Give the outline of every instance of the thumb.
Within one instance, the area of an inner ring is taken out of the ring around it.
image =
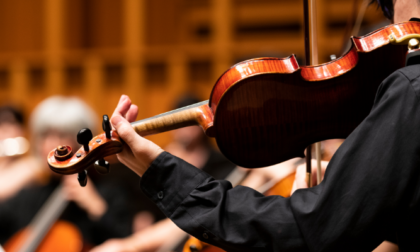
[[[119,115],[114,115],[111,119],[111,123],[112,125],[116,130],[121,139],[133,150],[137,142],[138,144],[140,139],[141,141],[141,137],[136,133],[131,125],[126,119]]]
[[[119,160],[135,172],[140,176],[142,176],[149,166],[163,151],[159,146],[137,134],[134,129],[131,125],[125,118],[120,115],[114,115],[111,119],[111,124],[116,130],[120,137],[132,151],[128,151],[125,149],[121,153],[117,155]]]

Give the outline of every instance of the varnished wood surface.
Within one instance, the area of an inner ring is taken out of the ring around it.
[[[142,136],[146,136],[168,131],[184,127],[190,126],[197,125],[201,126],[206,134],[211,135],[211,130],[209,130],[213,125],[213,114],[211,110],[208,105],[208,101],[204,101],[199,103],[183,108],[150,118],[142,120],[132,123],[133,127],[138,134]]]
[[[90,168],[92,164],[99,159],[110,155],[118,153],[122,151],[122,144],[120,139],[118,135],[115,131],[111,131],[111,139],[107,139],[104,133],[96,136],[90,141],[89,146],[89,152],[86,152],[82,146],[77,152],[76,152],[68,159],[64,161],[59,161],[54,157],[54,153],[56,149],[52,150],[48,155],[47,159],[50,169],[57,173],[62,174],[73,174]],[[80,157],[76,156],[80,153]]]
[[[214,87],[210,101],[211,108],[214,113],[214,128],[217,144],[226,157],[238,165],[251,168],[272,165],[296,157],[303,157],[303,151],[309,144],[327,139],[346,138],[368,114],[373,104],[376,91],[381,82],[394,71],[404,66],[407,45],[391,45],[388,40],[380,39],[378,34],[383,33],[381,37],[387,37],[391,32],[397,37],[420,32],[420,22],[407,22],[398,25],[386,27],[373,33],[374,38],[364,37],[357,39],[359,45],[365,43],[365,47],[355,46],[344,56],[332,62],[312,67],[299,67],[293,56],[286,59],[278,59],[270,58],[245,61],[234,66],[221,77]],[[396,29],[400,33],[393,33]],[[363,53],[360,49],[367,49]]]
[[[211,110],[208,105],[208,101],[204,101],[199,103],[153,117],[135,122],[132,123],[132,126],[137,133],[142,136],[146,136],[193,125],[198,125],[202,127],[205,133],[209,136],[213,136],[213,115]],[[110,155],[118,153],[122,150],[122,144],[120,139],[116,132],[112,131],[111,139],[107,139],[104,133],[101,134],[93,138],[89,143],[89,152],[85,152],[83,146],[68,159],[63,161],[57,160],[54,155],[56,149],[52,150],[49,154],[47,158],[48,163],[51,169],[56,172],[62,174],[73,174],[90,168],[95,161]]]
[[[420,34],[420,22],[411,21],[384,27],[361,37],[351,37],[353,47],[347,53],[337,59],[327,63],[314,66],[299,66],[294,55],[284,58],[257,58],[241,62],[233,66],[220,77],[213,88],[210,101],[210,106],[214,112],[220,100],[226,90],[237,82],[246,78],[260,74],[275,73],[293,73],[298,70],[302,72],[301,76],[304,80],[311,81],[319,81],[332,78],[343,74],[349,71],[355,67],[358,61],[358,53],[368,53],[378,48],[389,44],[388,36],[392,34],[397,38],[412,34]]]
[[[224,252],[226,251],[218,247],[203,242],[196,238],[191,236],[184,245],[183,250],[183,252]],[[191,246],[195,246],[195,250],[191,250]]]
[[[374,50],[384,45],[388,44],[388,35],[393,35],[397,39],[398,39],[410,34],[420,34],[420,27],[419,22],[413,21],[409,21],[393,25],[390,25],[372,32],[366,35],[359,37],[353,37],[352,40],[358,51],[363,52],[369,52]]]
[[[389,40],[388,36],[392,34],[397,39],[410,34],[420,34],[420,22],[406,22],[398,24],[389,26],[379,29],[361,37],[352,37],[352,48],[343,56],[333,61],[316,66],[302,67],[302,77],[307,80],[314,81],[322,80],[332,78],[345,73],[353,69],[359,61],[358,53],[368,53],[383,46],[389,45]]]
[[[280,181],[266,192],[268,193],[264,194],[268,196],[274,195],[278,195],[284,197],[290,197],[293,185],[295,178],[295,172],[292,173]]]
[[[65,221],[57,221],[52,227],[38,247],[37,252],[80,252],[83,246],[82,239],[80,232],[74,225]],[[12,237],[4,246],[5,251],[10,252],[19,252],[21,247],[24,243],[29,235],[31,230],[28,228],[22,230]]]
[[[334,61],[316,66],[299,67],[294,55],[284,59],[270,58],[259,58],[238,63],[223,74],[216,83],[212,91],[209,104],[205,101],[185,108],[133,123],[132,125],[138,134],[145,136],[192,125],[200,125],[208,136],[214,136],[221,151],[225,156],[237,165],[250,168],[268,166],[296,157],[303,157],[304,148],[313,143],[327,139],[346,138],[368,114],[373,104],[376,91],[381,82],[394,71],[404,66],[407,45],[391,45],[387,39],[390,33],[398,38],[411,34],[420,33],[420,22],[407,22],[380,29],[367,36],[353,39],[355,44],[346,55]],[[95,155],[86,155],[82,148],[78,151],[82,156],[83,162],[74,156],[67,161],[56,161],[50,153],[48,160],[52,170],[64,174],[74,173],[87,168],[96,160],[102,157],[113,154],[121,150],[121,145],[118,140],[107,143],[107,149],[101,143],[95,148],[97,153],[102,147],[102,153]]]

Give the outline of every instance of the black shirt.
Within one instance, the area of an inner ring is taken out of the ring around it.
[[[62,214],[60,219],[68,221],[76,226],[80,231],[85,243],[91,245],[98,245],[111,238],[120,238],[125,237],[131,234],[131,226],[132,216],[127,210],[128,200],[125,195],[124,191],[119,188],[118,184],[109,183],[105,184],[95,184],[96,188],[107,204],[107,210],[101,218],[96,221],[92,221],[86,212],[77,206],[75,202],[70,202]],[[3,244],[20,230],[26,227],[33,219],[36,214],[55,190],[59,184],[58,180],[52,179],[49,184],[41,186],[33,186],[23,189],[15,196],[5,201],[0,203],[0,243]]]
[[[413,65],[396,71],[382,83],[377,92],[374,105],[369,115],[344,142],[330,162],[323,182],[318,186],[308,189],[297,190],[290,198],[275,196],[266,197],[252,189],[241,186],[233,188],[228,181],[216,180],[187,163],[167,153],[162,153],[152,164],[143,177],[141,186],[145,193],[156,203],[159,208],[181,228],[200,239],[230,251],[371,251],[391,234],[396,234],[401,251],[419,251],[418,238],[420,222],[420,104],[420,65]]]

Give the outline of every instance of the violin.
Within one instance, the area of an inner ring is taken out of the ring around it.
[[[83,247],[81,234],[79,230],[72,224],[68,222],[64,221],[58,221],[51,226],[48,231],[45,235],[44,239],[36,239],[38,238],[30,239],[34,237],[29,227],[20,231],[9,240],[4,246],[5,251],[12,252],[28,251],[47,252],[59,251],[64,252],[81,252]],[[65,240],[61,238],[66,237]],[[28,238],[30,240],[28,243]]]
[[[273,165],[295,157],[303,157],[305,148],[312,143],[334,138],[346,138],[368,114],[373,104],[376,91],[381,82],[390,74],[405,65],[408,40],[420,37],[420,22],[410,21],[384,27],[362,37],[351,37],[352,46],[345,55],[328,63],[317,65],[300,66],[294,55],[284,58],[257,58],[241,62],[228,69],[217,81],[208,100],[186,107],[132,123],[133,127],[138,134],[145,136],[193,125],[200,125],[208,137],[214,137],[221,152],[231,161],[240,166],[251,168]],[[50,168],[57,173],[64,174],[81,173],[96,162],[99,171],[106,171],[109,167],[102,158],[122,151],[122,143],[116,132],[111,129],[108,118],[104,116],[103,127],[104,133],[94,137],[86,130],[79,132],[78,142],[84,146],[74,153],[69,146],[60,146],[49,153],[47,158]]]

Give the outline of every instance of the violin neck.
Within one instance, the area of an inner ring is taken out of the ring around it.
[[[138,134],[142,136],[146,136],[164,132],[184,127],[192,126],[196,125],[201,126],[205,133],[209,136],[213,136],[212,132],[213,120],[213,113],[208,104],[208,100],[201,102],[195,104],[171,111],[149,118],[138,121],[131,123],[132,126]]]

